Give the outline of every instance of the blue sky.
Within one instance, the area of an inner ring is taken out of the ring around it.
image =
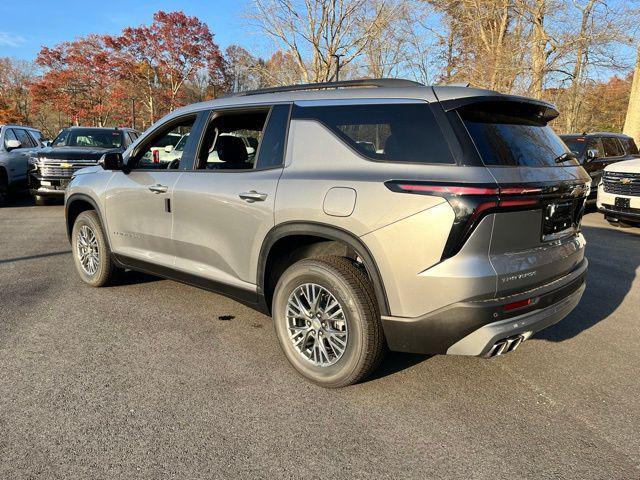
[[[99,1],[57,0],[53,1],[7,0],[0,3],[0,57],[8,56],[31,60],[35,58],[42,45],[51,46],[61,42],[92,33],[113,34],[120,32],[124,27],[150,23],[154,12],[160,10],[172,11],[181,10],[190,15],[195,15],[207,23],[215,35],[215,40],[223,49],[230,44],[234,43],[249,47],[261,54],[265,44],[249,32],[256,30],[248,26],[242,14],[247,4],[247,0],[183,0],[177,1],[115,0]]]

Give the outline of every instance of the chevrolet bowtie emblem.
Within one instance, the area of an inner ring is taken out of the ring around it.
[[[621,184],[626,185],[631,184],[633,180],[630,178],[621,178],[620,181]]]
[[[72,166],[72,164],[70,163],[62,163],[59,165],[63,168],[71,168]]]

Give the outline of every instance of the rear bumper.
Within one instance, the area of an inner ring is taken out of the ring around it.
[[[588,262],[584,258],[581,263],[570,273],[550,283],[525,292],[498,299],[457,303],[430,314],[416,318],[382,317],[383,327],[389,348],[394,351],[429,354],[485,355],[498,340],[516,335],[523,334],[527,337],[561,320],[577,305],[585,289],[585,281]],[[511,311],[505,311],[504,305],[535,297],[535,303],[529,306]]]

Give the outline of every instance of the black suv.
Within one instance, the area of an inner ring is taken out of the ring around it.
[[[62,130],[49,146],[34,153],[30,159],[29,187],[30,193],[34,195],[37,206],[45,203],[47,197],[55,197],[62,198],[67,185],[74,172],[85,167],[96,165],[104,153],[112,151],[122,152],[141,135],[138,131],[128,128],[71,127]]]
[[[592,186],[588,201],[595,202],[597,194],[597,187],[602,177],[604,168],[613,163],[640,157],[638,149],[633,138],[623,134],[605,132],[601,133],[591,133],[559,135],[565,143],[592,178]]]

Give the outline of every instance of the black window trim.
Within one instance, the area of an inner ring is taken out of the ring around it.
[[[324,128],[342,144],[360,158],[366,161],[384,164],[439,166],[459,166],[459,161],[452,148],[450,135],[449,131],[445,129],[438,111],[433,107],[436,104],[423,99],[403,98],[365,98],[361,99],[335,100],[323,100],[295,101],[291,110],[290,121],[294,120],[314,122],[318,124]],[[400,105],[425,104],[429,109],[433,115],[435,122],[447,143],[447,147],[450,153],[451,162],[416,162],[408,161],[375,159],[364,155],[355,148],[339,134],[330,127],[320,120],[311,118],[296,118],[295,114],[297,109],[320,107],[343,106],[382,105]]]

